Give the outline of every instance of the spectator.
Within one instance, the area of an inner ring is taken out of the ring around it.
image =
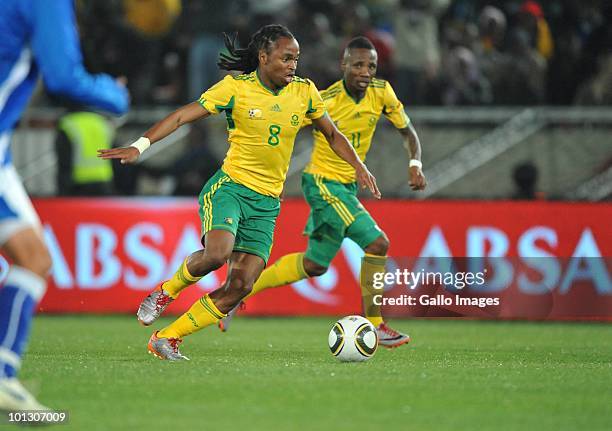
[[[233,1],[209,2],[193,1],[186,4],[186,12],[182,18],[181,30],[186,33],[188,40],[187,79],[187,97],[188,101],[197,100],[203,91],[209,88],[221,78],[217,63],[220,52],[223,48],[222,32],[231,33],[245,28],[248,24],[247,14],[249,10],[246,0]]]
[[[478,50],[484,54],[501,51],[506,33],[506,17],[501,10],[493,6],[485,6],[478,17]]]
[[[298,75],[306,77],[314,81],[319,88],[326,88],[334,82],[336,78],[338,66],[341,60],[338,56],[338,52],[341,50],[339,38],[334,35],[331,31],[329,21],[326,15],[322,13],[315,13],[310,16],[306,10],[298,13],[296,18],[300,20],[300,24],[295,23],[292,27],[298,29],[296,36],[300,41],[302,46],[301,50],[303,54],[300,58],[298,65]],[[321,61],[321,59],[326,59],[326,61]]]
[[[537,184],[539,175],[537,166],[530,162],[525,162],[515,166],[512,175],[515,186],[515,192],[512,197],[513,199],[520,200],[528,200],[541,199],[543,198],[542,194],[536,191]]]
[[[464,47],[457,47],[452,50],[448,56],[446,63],[444,80],[443,101],[445,105],[471,105],[490,104],[492,100],[490,85],[487,79],[481,74],[479,66],[473,53],[468,49]]]
[[[181,97],[183,90],[181,68],[172,39],[174,24],[182,9],[181,0],[91,0],[77,2],[83,49],[87,66],[95,71],[104,71],[127,77],[134,104],[176,102]]]
[[[543,9],[538,2],[530,0],[524,2],[520,8],[518,19],[518,25],[526,31],[530,39],[530,43],[543,58],[548,61],[552,57],[554,49],[554,44],[551,32],[548,23],[544,17]]]
[[[394,49],[395,41],[393,35],[387,31],[378,29],[373,26],[368,8],[365,5],[355,1],[343,18],[343,31],[344,35],[351,39],[358,36],[365,36],[371,41],[378,53],[378,63],[377,76],[380,78],[390,80],[393,74],[392,58]],[[348,43],[347,39],[344,43]]]
[[[612,3],[608,2],[601,10],[601,19],[585,39],[580,60],[576,81],[581,83],[590,82],[599,82],[605,85],[607,67],[608,62],[607,58],[612,54],[612,23],[610,22],[612,15]],[[581,94],[577,96],[576,102],[581,104],[598,98],[595,94],[587,95],[588,91],[584,87],[579,90]],[[598,89],[592,88],[596,94]]]
[[[506,18],[503,12],[498,8],[491,6],[486,6],[481,12],[478,19],[478,38],[475,44],[474,52],[476,56],[476,60],[484,76],[490,84],[493,100],[502,91],[503,81],[507,71],[504,66],[508,61],[507,55],[502,52],[506,29]]]
[[[575,103],[579,105],[612,105],[612,51],[608,53],[600,56],[600,65],[598,73],[593,78],[582,84],[577,93]]]
[[[160,64],[164,64],[165,39],[168,35],[181,9],[181,0],[122,0],[121,19],[116,22],[116,26],[110,36],[116,45],[115,49],[117,66],[121,69],[127,78],[130,91],[135,104],[142,104],[154,102],[155,89],[161,72]]]
[[[440,44],[438,38],[438,17],[446,8],[451,0],[401,0],[398,9],[393,13],[394,18],[393,22],[396,45],[393,58],[397,73],[395,86],[399,98],[410,104],[422,104],[426,102],[428,90],[438,77],[440,65]]]
[[[55,145],[58,162],[57,183],[59,196],[100,196],[112,194],[113,172],[111,162],[97,157],[97,150],[100,148],[111,149],[115,138],[115,128],[108,119],[97,113],[85,111],[75,111],[65,115],[59,120]]]
[[[526,32],[522,28],[518,28],[510,33],[509,40],[509,55],[506,60],[501,66],[505,72],[500,91],[497,95],[496,103],[508,105],[521,105],[540,104],[545,101],[546,60],[534,49],[529,45],[529,38]]]
[[[132,27],[136,29],[142,34],[146,36],[155,38],[165,36],[170,30],[174,22],[179,15],[182,7],[181,0],[124,0],[125,19]]]
[[[507,24],[505,15],[501,10],[493,6],[486,6],[481,12],[478,19],[479,43],[481,50],[485,53],[493,51],[498,51],[501,49],[504,39]]]
[[[587,28],[582,24],[581,9],[580,0],[566,0],[562,6],[558,0],[550,7],[555,12],[552,16],[550,22],[555,42],[554,54],[548,62],[547,87],[547,103],[557,105],[567,105],[572,103],[579,85],[578,73],[580,57],[583,50],[583,41],[582,28]]]

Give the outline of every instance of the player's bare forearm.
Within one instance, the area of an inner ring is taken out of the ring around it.
[[[399,129],[399,131],[402,136],[404,146],[408,153],[410,159],[421,160],[421,144],[415,129],[410,122],[407,127],[403,129]]]
[[[421,167],[421,144],[415,129],[410,122],[407,127],[403,129],[399,129],[400,134],[402,135],[404,146],[408,152],[410,160],[409,173],[409,182],[411,189],[416,191],[425,189],[427,183]]]
[[[169,135],[183,125],[206,117],[211,114],[197,102],[193,102],[178,109],[161,120],[144,133],[142,137],[129,146],[125,147],[109,149],[98,149],[98,157],[105,159],[119,159],[122,164],[131,164],[136,163],[141,153],[154,143]]]
[[[163,119],[158,122],[143,134],[143,136],[149,139],[152,144],[166,137],[183,125],[194,121],[200,119],[208,117],[211,114],[197,102],[193,102],[184,106],[173,112]]]
[[[314,126],[323,134],[334,152],[341,158],[351,165],[355,169],[357,181],[362,188],[368,188],[375,197],[380,199],[381,194],[377,186],[375,177],[369,171],[365,165],[360,159],[348,140],[337,128],[326,113],[324,116],[313,121]]]

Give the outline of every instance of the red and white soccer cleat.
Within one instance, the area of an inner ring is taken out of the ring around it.
[[[157,335],[159,331],[155,331],[150,338],[147,346],[149,353],[163,360],[177,361],[184,360],[189,360],[189,358],[181,354],[179,347],[183,340],[179,338],[159,338]]]
[[[137,317],[140,323],[145,326],[151,325],[163,312],[174,299],[162,288],[163,283],[162,281],[141,303],[137,312]]]
[[[410,336],[402,333],[391,328],[383,321],[376,329],[378,336],[378,345],[389,348],[394,348],[410,342]]]

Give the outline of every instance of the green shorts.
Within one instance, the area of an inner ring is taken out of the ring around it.
[[[204,186],[199,196],[199,212],[202,225],[202,240],[204,244],[204,236],[208,231],[218,229],[230,231],[235,235],[235,241],[233,250],[256,255],[262,258],[266,264],[270,255],[273,241],[273,235],[276,221],[280,208],[279,198],[263,195],[233,181],[220,169]]]
[[[304,257],[322,266],[328,267],[340,248],[344,238],[348,237],[364,249],[383,233],[374,220],[357,198],[358,187],[356,183],[345,184],[325,178],[315,174],[304,173],[302,177],[302,190],[311,210],[304,233],[309,236],[308,247]]]

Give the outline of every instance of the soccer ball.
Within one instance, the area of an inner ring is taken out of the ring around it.
[[[375,328],[368,320],[361,316],[351,315],[338,320],[333,326],[329,334],[328,343],[331,353],[341,361],[346,362],[356,362],[365,361],[372,357],[376,351],[378,343],[378,336]]]

